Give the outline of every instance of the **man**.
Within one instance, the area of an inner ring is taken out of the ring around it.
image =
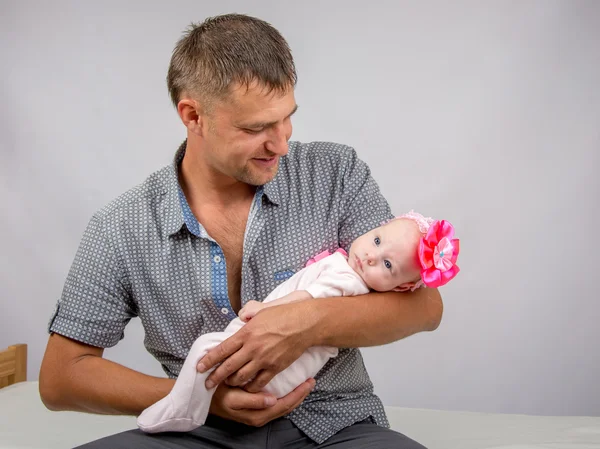
[[[40,374],[40,395],[51,410],[75,410],[108,414],[136,414],[168,394],[194,340],[203,333],[222,330],[248,299],[262,300],[274,287],[304,266],[308,259],[323,250],[349,246],[352,240],[392,216],[366,166],[349,147],[328,143],[288,143],[292,132],[291,118],[297,107],[294,95],[296,73],[291,53],[283,37],[266,22],[246,16],[232,14],[209,19],[188,31],[175,47],[168,73],[170,95],[188,134],[172,163],[95,214],[88,225],[49,326],[50,335]],[[382,403],[374,393],[357,347],[384,344],[439,326],[442,310],[440,294],[432,288],[412,293],[390,293],[302,302],[264,309],[237,334],[207,355],[198,370],[205,370],[222,361],[208,380],[217,386],[206,425],[188,433],[145,435],[137,429],[91,443],[86,448],[184,447],[215,448],[292,447],[370,447],[423,448],[419,444],[389,429]],[[139,315],[146,333],[145,346],[161,363],[169,379],[148,376],[102,358],[104,348],[117,344],[129,319]],[[306,348],[317,345],[342,347],[338,356],[289,395],[279,400],[259,391],[276,374],[295,361]]]

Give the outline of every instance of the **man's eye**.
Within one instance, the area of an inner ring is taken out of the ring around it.
[[[381,242],[379,237],[376,237],[374,240],[375,243],[378,247]]]
[[[259,130],[253,129],[244,129],[244,131],[250,134],[257,134],[261,132],[263,130],[261,129],[257,129]]]
[[[384,263],[387,269],[391,269],[392,265],[391,262],[390,262],[387,260],[385,260]]]

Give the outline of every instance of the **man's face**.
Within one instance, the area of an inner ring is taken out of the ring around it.
[[[257,186],[270,182],[276,175],[280,157],[288,153],[288,142],[292,133],[291,117],[297,108],[292,87],[282,94],[277,92],[266,93],[266,89],[254,82],[248,89],[241,87],[234,88],[227,99],[216,102],[211,113],[206,116],[206,123],[203,154],[209,167],[219,173],[247,184]]]

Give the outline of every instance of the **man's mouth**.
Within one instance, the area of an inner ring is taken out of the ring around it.
[[[264,167],[271,167],[277,164],[277,157],[271,157],[269,158],[254,158],[253,160],[258,164]]]

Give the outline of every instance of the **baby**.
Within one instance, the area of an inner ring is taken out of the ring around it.
[[[459,250],[459,240],[453,238],[454,230],[448,221],[434,221],[412,211],[394,219],[362,235],[352,242],[348,255],[341,248],[331,255],[327,252],[320,254],[309,261],[305,267],[275,289],[263,302],[248,301],[239,313],[239,318],[234,319],[224,331],[204,334],[196,340],[189,353],[173,388],[168,395],[142,412],[137,421],[138,427],[145,432],[152,433],[168,431],[189,431],[204,424],[215,388],[207,390],[204,383],[210,372],[199,373],[196,368],[198,361],[210,350],[232,335],[264,308],[296,301],[335,296],[352,296],[366,294],[371,290],[380,291],[411,291],[423,286],[440,287],[450,280],[460,271],[456,263]],[[315,376],[329,359],[338,355],[338,348],[322,347],[310,347],[297,360],[271,380],[264,390],[279,398],[285,396],[307,379]]]

